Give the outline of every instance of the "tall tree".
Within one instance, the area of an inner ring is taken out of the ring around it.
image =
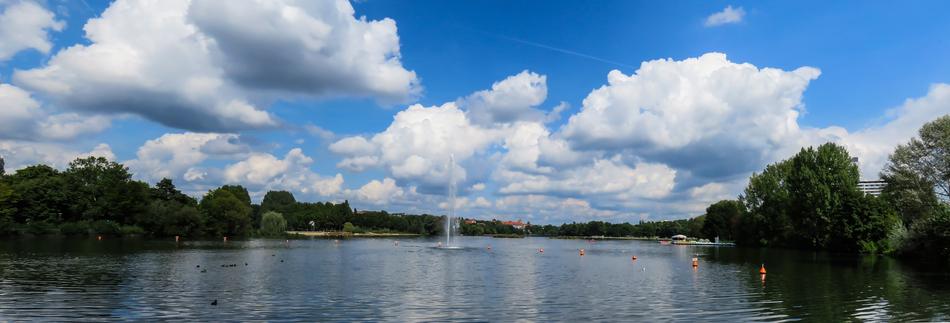
[[[709,239],[713,239],[717,237],[724,240],[734,240],[738,235],[736,231],[739,225],[739,221],[745,212],[745,207],[740,201],[734,200],[723,200],[709,206],[706,210],[705,219],[701,231],[702,235]]]
[[[23,168],[6,178],[16,196],[12,201],[16,206],[16,212],[13,216],[14,222],[23,223],[41,221],[56,223],[66,220],[64,216],[68,212],[70,203],[67,183],[61,173],[54,168],[44,165],[36,165]]]
[[[912,138],[909,143],[898,146],[890,156],[887,164],[881,174],[882,179],[887,183],[882,194],[884,198],[898,209],[905,225],[909,227],[912,223],[931,215],[936,208],[940,198],[947,200],[950,196],[950,114],[925,124],[918,132],[919,138]]]
[[[234,186],[225,186],[208,192],[202,199],[200,203],[200,208],[205,217],[205,227],[207,234],[214,236],[230,235],[231,236],[238,236],[247,234],[251,226],[251,209],[249,201],[235,196],[232,192],[235,191]]]
[[[796,234],[798,242],[801,246],[813,248],[826,248],[831,242],[834,219],[840,211],[847,195],[856,192],[859,179],[858,167],[852,163],[850,155],[844,147],[831,143],[826,143],[815,149],[811,148],[803,149],[791,159],[791,170],[788,178],[791,218]]]
[[[132,180],[128,168],[118,163],[109,161],[102,157],[88,157],[77,159],[70,163],[65,173],[69,188],[71,208],[71,217],[86,220],[108,220],[120,223],[130,223],[134,215],[143,212],[148,199],[148,184]]]
[[[284,214],[285,214],[291,210],[296,204],[296,201],[292,193],[287,191],[268,191],[263,198],[261,205],[261,212],[275,211]]]
[[[747,210],[746,214],[742,217],[737,239],[737,243],[748,245],[784,245],[788,243],[789,235],[793,232],[791,220],[788,213],[790,202],[787,179],[791,170],[791,164],[788,160],[768,165],[761,174],[753,174],[745,191],[739,198]]]

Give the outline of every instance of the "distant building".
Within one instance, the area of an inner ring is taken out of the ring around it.
[[[507,225],[509,225],[515,228],[516,229],[522,230],[527,226],[520,220],[516,221],[506,221],[502,222],[502,224]]]
[[[886,182],[881,180],[875,180],[873,181],[859,181],[858,185],[858,189],[863,193],[875,196],[879,196],[883,190],[886,185]]]

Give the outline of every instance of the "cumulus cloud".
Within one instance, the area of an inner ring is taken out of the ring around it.
[[[471,123],[465,112],[459,109],[455,103],[447,103],[441,106],[425,107],[421,105],[414,105],[396,114],[393,121],[387,129],[368,138],[358,136],[344,138],[330,146],[330,150],[345,157],[338,166],[357,170],[370,166],[384,167],[397,180],[402,180],[414,185],[436,187],[442,191],[448,181],[449,167],[454,167],[454,176],[460,183],[465,181],[467,174],[464,168],[458,166],[500,138],[501,132],[496,130],[483,128]],[[450,156],[454,156],[456,163],[450,166],[449,162]]]
[[[0,139],[47,140],[63,140],[72,139],[81,135],[100,132],[109,127],[111,123],[111,118],[100,116],[87,116],[71,113],[49,115],[38,102],[26,90],[7,84],[0,84]]]
[[[730,5],[719,12],[717,12],[707,17],[704,23],[705,27],[712,27],[719,26],[727,24],[734,24],[738,23],[742,21],[745,15],[745,10],[741,7],[734,8]]]
[[[313,160],[304,154],[300,148],[293,148],[281,159],[266,153],[253,153],[245,159],[227,166],[222,173],[224,182],[245,185],[257,196],[263,196],[264,192],[271,190],[286,190],[300,193],[304,195],[328,197],[342,192],[343,178],[341,174],[330,177],[321,176],[310,169]]]
[[[125,162],[137,176],[151,182],[164,178],[176,179],[181,178],[192,181],[204,178],[208,174],[195,168],[211,157],[236,154],[246,152],[248,147],[238,142],[238,136],[234,134],[196,133],[187,132],[185,133],[171,133],[165,134],[158,138],[146,141],[137,151],[136,158]]]
[[[700,57],[681,60],[662,59],[644,62],[634,74],[626,75],[616,69],[608,74],[608,84],[593,91],[585,98],[580,112],[571,117],[560,133],[578,150],[630,150],[649,161],[666,163],[676,168],[688,169],[705,177],[720,178],[755,170],[765,162],[774,159],[774,153],[801,134],[797,121],[802,106],[801,97],[809,82],[821,75],[817,68],[803,67],[790,71],[771,68],[760,68],[748,63],[733,63],[720,53],[708,53]]]
[[[332,96],[349,95],[377,97],[384,101],[403,102],[419,93],[418,80],[414,72],[406,70],[400,62],[399,40],[395,21],[388,18],[376,21],[368,21],[364,18],[356,19],[353,7],[345,0],[323,1],[262,1],[223,5],[219,1],[195,0],[187,15],[195,26],[214,41],[214,54],[222,59],[219,63],[229,78],[248,88],[276,90],[311,96]]]
[[[590,165],[579,167],[554,175],[538,175],[510,172],[501,172],[497,178],[507,184],[498,191],[504,194],[542,194],[577,197],[591,197],[597,195],[621,195],[625,198],[659,198],[667,196],[672,190],[675,184],[676,171],[662,164],[639,163],[633,168],[626,166],[617,157],[609,159],[597,159]]]
[[[392,20],[370,21],[355,18],[352,7],[345,1],[323,2],[249,2],[224,6],[216,2],[177,0],[173,1],[115,1],[98,18],[92,19],[83,27],[91,44],[71,46],[55,54],[44,67],[14,71],[15,83],[30,90],[43,93],[64,108],[107,114],[136,114],[171,127],[202,131],[226,131],[277,126],[280,121],[263,109],[276,98],[293,97],[369,96],[383,100],[408,99],[418,91],[416,75],[401,66],[395,24]],[[250,25],[247,21],[267,22]]]
[[[65,27],[65,23],[55,19],[55,15],[38,4],[30,1],[15,1],[9,4],[0,3],[0,39],[4,40],[0,44],[0,62],[7,60],[20,51],[28,49],[33,49],[45,54],[51,50],[52,46],[48,33],[52,31],[60,31]]]
[[[372,180],[355,191],[351,191],[349,195],[356,197],[359,201],[375,205],[385,205],[390,203],[397,199],[402,198],[405,194],[405,190],[397,185],[394,179],[389,178],[385,178],[381,181],[377,180]]]
[[[546,77],[526,70],[493,84],[490,90],[479,91],[461,100],[458,104],[467,108],[468,114],[474,123],[482,125],[490,125],[498,123],[506,123],[524,120],[539,120],[544,118],[544,113],[534,107],[544,102],[547,96]]]
[[[98,144],[87,151],[78,150],[72,145],[66,145],[57,143],[33,142],[14,140],[0,140],[0,155],[4,160],[6,169],[8,173],[21,168],[32,165],[41,164],[49,165],[56,168],[65,169],[71,161],[77,158],[92,156],[100,157],[104,157],[110,160],[115,160],[115,156],[108,144],[102,143]]]

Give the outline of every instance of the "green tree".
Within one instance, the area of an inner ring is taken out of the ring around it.
[[[707,208],[703,226],[701,230],[702,236],[709,239],[713,239],[717,237],[723,240],[735,240],[740,219],[745,214],[745,207],[740,201],[734,200],[723,200],[713,204]]]
[[[271,211],[263,213],[260,225],[260,232],[263,236],[272,237],[276,237],[283,236],[287,229],[287,222],[281,213]]]
[[[178,202],[183,205],[197,206],[197,202],[196,199],[183,193],[176,188],[171,179],[164,178],[158,182],[154,188],[150,189],[150,195],[152,199],[157,200]]]
[[[233,196],[237,198],[243,203],[247,205],[251,205],[251,200],[247,189],[240,185],[225,185],[221,187],[220,186],[219,190],[224,190],[230,192]]]
[[[287,191],[268,191],[265,195],[261,204],[262,212],[274,211],[284,213],[290,211],[295,205],[297,203],[292,193]]]
[[[70,203],[67,184],[63,175],[54,168],[44,165],[35,165],[26,167],[7,177],[6,180],[15,194],[10,201],[14,204],[16,211],[12,217],[14,222],[20,223],[37,222],[59,223],[64,220],[64,213],[68,213]]]
[[[761,174],[753,174],[746,189],[739,199],[744,205],[747,211],[740,221],[736,239],[739,244],[764,246],[773,245],[782,245],[786,244],[792,231],[792,223],[788,213],[790,202],[787,179],[791,170],[791,163],[787,161],[768,165]]]
[[[207,234],[213,236],[238,236],[247,234],[251,224],[251,207],[249,201],[235,196],[232,192],[234,187],[225,186],[208,192],[202,199],[200,203],[200,208],[205,217],[205,229]]]
[[[851,158],[846,149],[833,143],[826,143],[815,149],[810,147],[802,150],[791,159],[791,168],[788,179],[788,189],[790,200],[790,218],[795,229],[795,240],[800,246],[820,249],[828,247],[832,241],[833,224],[843,205],[845,197],[856,192],[859,179],[857,166],[851,162]]]
[[[9,234],[14,232],[15,228],[15,224],[14,217],[17,212],[16,203],[16,195],[12,188],[3,181],[0,181],[0,236]]]
[[[130,224],[133,216],[144,211],[149,196],[148,185],[144,183],[131,180],[131,174],[126,167],[118,163],[109,161],[102,157],[89,157],[77,159],[71,162],[65,174],[69,189],[70,213],[69,220],[107,220],[122,224]]]

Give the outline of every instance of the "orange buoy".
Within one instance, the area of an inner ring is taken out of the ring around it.
[[[693,259],[692,257],[692,266],[694,267],[698,267],[698,258],[694,257]]]
[[[584,256],[585,254],[585,250],[583,249],[579,249],[579,254],[580,256]]]
[[[544,251],[544,249],[542,248],[540,248],[538,249],[539,253],[543,253]]]
[[[637,260],[637,255],[636,257],[635,255],[630,258],[633,260]]]
[[[764,266],[764,264],[762,264],[759,271],[760,274],[764,275],[766,274],[766,270]]]
[[[100,235],[99,235],[96,237],[98,238],[96,239],[101,241],[102,240],[102,236]]]

